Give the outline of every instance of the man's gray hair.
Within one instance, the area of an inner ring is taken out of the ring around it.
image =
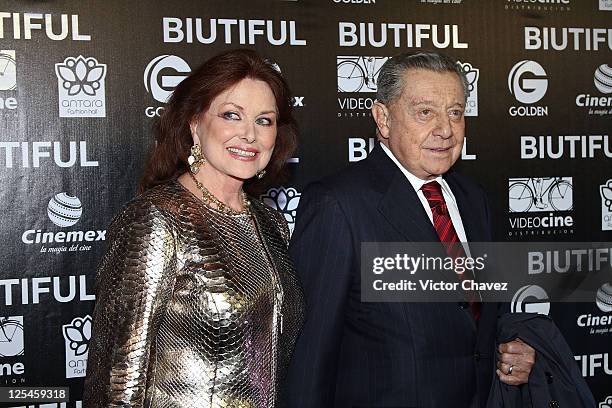
[[[381,68],[377,83],[377,92],[376,99],[384,104],[388,104],[400,96],[404,87],[411,85],[403,83],[404,75],[407,70],[414,69],[420,69],[443,73],[444,72],[451,72],[457,74],[463,86],[464,92],[464,96],[466,99],[469,92],[468,88],[469,84],[464,72],[456,61],[449,57],[440,53],[428,52],[420,52],[416,53],[403,53],[395,56],[387,60]]]

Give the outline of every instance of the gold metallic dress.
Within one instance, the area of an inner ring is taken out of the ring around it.
[[[287,252],[288,231],[283,216],[256,200],[251,200],[250,214],[226,215],[208,207],[176,181],[154,188],[132,201],[114,221],[109,231],[109,247],[98,271],[95,310],[85,386],[84,407],[133,407],[264,408],[277,407],[281,384],[304,314],[303,295]]]

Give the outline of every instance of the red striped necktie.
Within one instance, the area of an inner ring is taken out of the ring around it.
[[[440,184],[435,180],[422,185],[421,190],[427,200],[432,212],[433,224],[439,238],[444,245],[448,255],[454,258],[465,257],[465,252],[454,227],[445,201],[442,192]],[[478,292],[471,291],[464,291],[466,295],[473,315],[477,322],[480,315],[480,305]],[[457,275],[461,281],[468,278],[473,279],[473,273],[467,271]]]

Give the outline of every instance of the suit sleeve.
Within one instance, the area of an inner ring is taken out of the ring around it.
[[[313,185],[303,193],[298,211],[296,227],[290,245],[290,252],[293,258],[304,289],[307,309],[306,322],[298,339],[288,378],[288,406],[292,408],[310,408],[332,407],[334,402],[338,359],[343,332],[345,307],[349,288],[354,271],[356,256],[353,252],[351,233],[347,219],[337,200],[320,185]]]
[[[99,267],[96,285],[96,302],[93,320],[93,331],[89,347],[87,377],[85,382],[84,405],[90,408],[99,407],[144,407],[148,369],[152,346],[162,312],[170,296],[176,263],[174,238],[164,216],[151,205],[139,206],[131,205],[112,223],[108,249]]]

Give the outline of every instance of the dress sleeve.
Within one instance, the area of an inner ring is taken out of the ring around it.
[[[130,204],[114,221],[110,228],[108,249],[98,269],[96,287],[96,302],[93,318],[93,331],[89,347],[87,371],[84,394],[84,406],[89,408],[100,407],[142,407],[145,403],[149,366],[156,333],[166,305],[170,297],[175,276],[176,262],[175,240],[167,218],[150,203]]]

